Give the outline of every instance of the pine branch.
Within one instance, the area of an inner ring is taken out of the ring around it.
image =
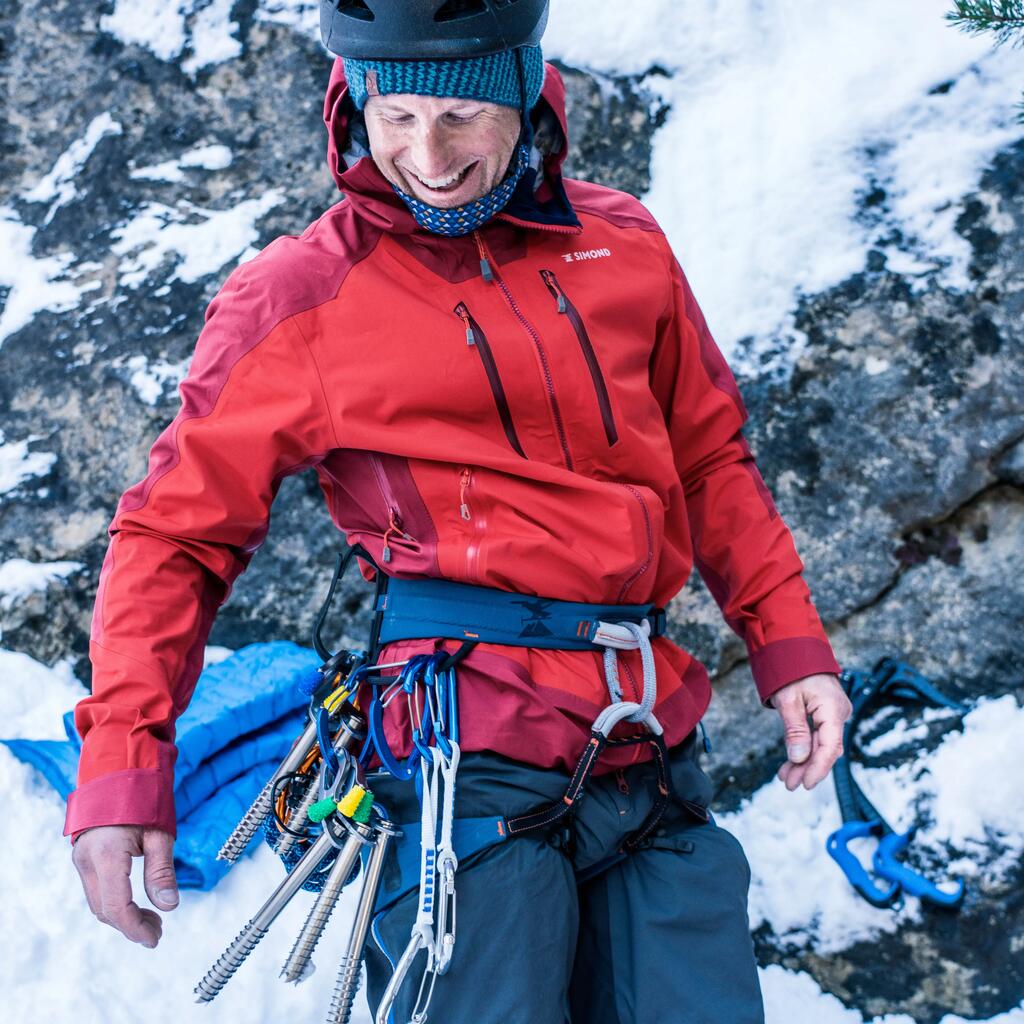
[[[954,0],[954,10],[945,14],[945,19],[958,28],[974,36],[991,31],[995,36],[995,45],[1011,42],[1013,46],[1024,45],[1024,0]]]

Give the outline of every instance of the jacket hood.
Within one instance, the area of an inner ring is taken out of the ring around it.
[[[328,137],[327,154],[328,166],[335,183],[361,215],[385,231],[404,234],[422,230],[406,206],[368,154],[365,141],[354,129],[361,119],[351,98],[342,59],[335,57],[326,93],[323,114]],[[528,227],[546,228],[567,233],[578,233],[582,228],[565,194],[560,172],[569,148],[565,106],[565,87],[561,75],[553,65],[547,62],[541,95],[530,116],[535,130],[534,145],[541,155],[542,179],[534,189],[535,174],[527,172],[506,208],[495,216]]]

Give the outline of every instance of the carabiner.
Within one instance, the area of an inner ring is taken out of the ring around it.
[[[374,700],[371,704],[367,715],[369,736],[384,768],[396,778],[402,781],[409,781],[415,777],[419,766],[419,753],[415,748],[409,755],[404,765],[395,757],[386,740],[383,719],[383,706],[379,700]],[[366,752],[365,748],[360,757],[361,762]]]
[[[375,1016],[375,1024],[388,1024],[388,1020],[392,1007],[420,949],[428,948],[423,934],[419,931],[415,930],[395,968],[382,997]]]
[[[450,859],[446,858],[439,864],[442,890],[438,910],[438,921],[436,941],[436,974],[445,974],[450,966],[456,939],[456,900],[455,875],[456,867]]]

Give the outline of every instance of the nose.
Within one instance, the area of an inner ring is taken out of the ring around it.
[[[410,143],[409,154],[414,168],[422,175],[429,178],[439,177],[450,171],[455,156],[449,135],[443,128],[435,123],[428,123],[417,128]]]

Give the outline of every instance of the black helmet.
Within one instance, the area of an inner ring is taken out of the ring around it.
[[[320,0],[321,37],[325,47],[337,56],[362,60],[441,60],[482,56],[522,46],[539,44],[547,22],[549,0]]]

